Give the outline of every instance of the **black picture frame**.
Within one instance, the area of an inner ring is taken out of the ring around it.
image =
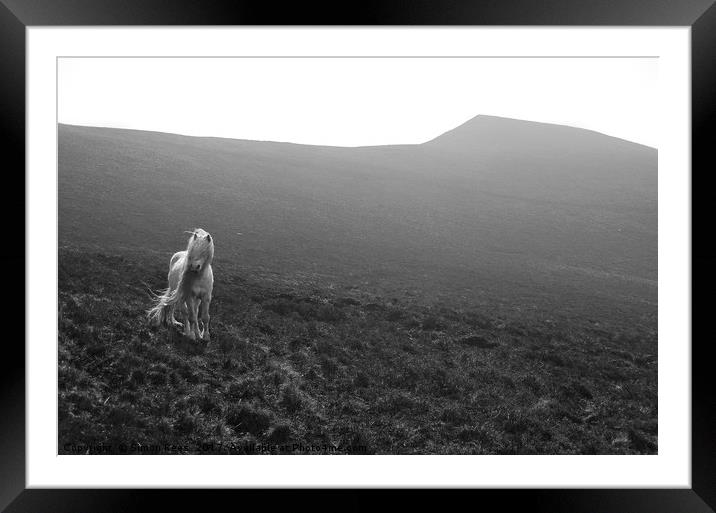
[[[716,262],[716,246],[704,232],[710,225],[709,176],[716,167],[709,129],[716,121],[716,7],[713,0],[624,0],[617,2],[606,0],[505,0],[501,1],[437,0],[337,2],[328,5],[300,2],[282,5],[267,1],[113,0],[0,0],[0,132],[0,140],[5,144],[3,212],[7,228],[18,238],[17,220],[25,211],[25,29],[30,26],[135,25],[464,25],[691,26],[692,56],[692,489],[563,489],[481,490],[456,492],[477,506],[499,505],[501,510],[519,508],[555,512],[704,512],[716,510],[716,399],[712,379],[711,338],[708,330],[709,296],[716,282],[710,269]],[[384,491],[331,491],[321,499],[309,498],[306,491],[272,491],[267,499],[257,491],[181,490],[109,490],[25,489],[25,351],[17,336],[7,329],[0,361],[0,406],[2,429],[0,440],[0,508],[7,512],[36,511],[132,511],[180,509],[204,510],[216,498],[238,500],[245,508],[246,500],[260,499],[267,506],[281,499],[296,507],[357,509],[385,503]],[[25,245],[21,254],[0,252],[5,286],[25,291]],[[424,491],[415,491],[408,500],[424,506],[448,507],[442,494],[427,496]],[[7,320],[25,318],[25,302],[14,294],[7,310],[13,314]]]

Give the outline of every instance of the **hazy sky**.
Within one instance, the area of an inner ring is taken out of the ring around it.
[[[555,123],[585,128],[656,147],[658,143],[656,92],[658,59],[606,58],[432,59],[354,58],[196,59],[118,58],[62,58],[59,65],[59,119],[61,123],[141,129],[195,135],[347,146],[425,142],[479,114],[484,114]]]

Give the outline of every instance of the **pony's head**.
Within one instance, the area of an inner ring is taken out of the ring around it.
[[[192,233],[189,239],[187,249],[187,265],[186,270],[197,273],[203,270],[207,265],[211,264],[214,252],[214,245],[212,236],[207,232],[201,228],[197,228]]]

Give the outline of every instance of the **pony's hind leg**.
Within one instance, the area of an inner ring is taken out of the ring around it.
[[[176,320],[175,315],[175,308],[171,308],[167,319],[167,323],[170,327],[174,327],[180,330],[183,326],[183,324]]]
[[[201,300],[200,309],[200,317],[203,325],[203,329],[201,337],[205,341],[210,341],[209,326],[210,317],[209,312],[210,299],[206,296]]]

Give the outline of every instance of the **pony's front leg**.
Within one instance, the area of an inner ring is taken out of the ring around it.
[[[203,324],[203,332],[201,338],[205,341],[210,341],[209,326],[210,319],[209,310],[210,303],[211,299],[207,296],[202,298],[200,306],[200,317]]]
[[[190,329],[192,329],[192,334],[190,337],[191,340],[195,340],[197,338],[201,338],[201,334],[199,330],[198,323],[198,318],[199,298],[195,297],[191,297],[188,301],[190,324]]]
[[[188,298],[186,301],[186,314],[184,318],[184,335],[191,340],[195,340],[196,336],[195,335],[196,317],[196,311],[194,305],[195,300],[192,298]]]

